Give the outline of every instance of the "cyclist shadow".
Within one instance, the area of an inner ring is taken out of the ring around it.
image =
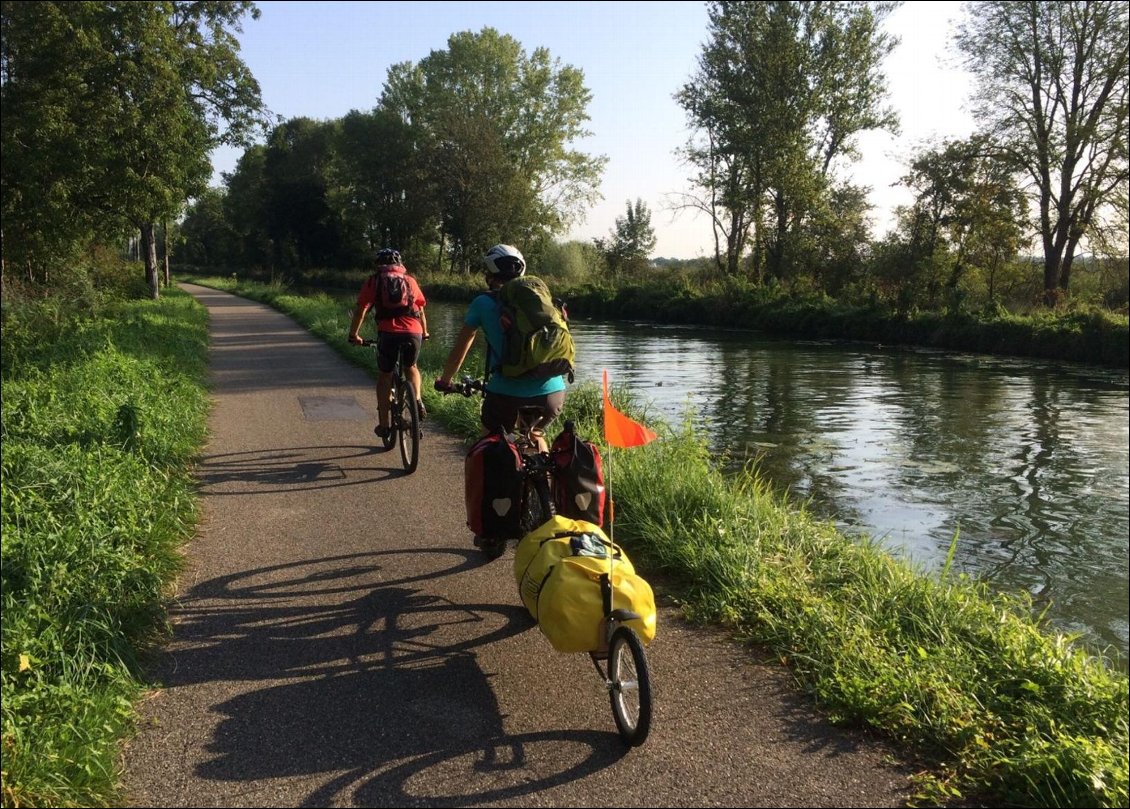
[[[270,448],[205,456],[197,466],[197,477],[202,493],[211,496],[245,495],[249,493],[261,494],[326,489],[363,485],[401,477],[406,474],[398,460],[390,459],[389,465],[369,465],[364,462],[388,454],[383,446],[343,445]]]
[[[477,567],[472,553],[438,549],[368,553],[278,566],[201,583],[186,596],[176,614],[179,649],[167,666],[166,686],[262,679],[270,683],[211,706],[222,717],[206,750],[213,756],[196,767],[200,777],[221,781],[242,781],[293,776],[335,775],[307,798],[307,805],[337,804],[346,790],[363,804],[403,805],[421,799],[412,795],[415,775],[438,766],[461,773],[454,782],[465,786],[475,774],[516,772],[511,785],[500,788],[494,778],[488,794],[461,794],[436,800],[459,804],[528,793],[609,765],[624,754],[614,734],[590,732],[507,735],[490,679],[477,664],[476,648],[523,632],[531,625],[525,609],[512,605],[457,604],[410,586]],[[568,743],[574,755],[562,758],[559,772],[531,779],[522,767],[526,749],[539,743]],[[431,554],[425,571],[397,578],[393,556]]]

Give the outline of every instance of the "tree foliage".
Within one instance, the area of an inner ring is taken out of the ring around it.
[[[994,2],[973,3],[956,39],[968,68],[978,81],[975,114],[987,133],[1003,145],[1010,167],[1026,176],[1037,217],[1034,228],[1044,251],[1044,303],[1054,305],[1069,289],[1072,266],[1083,239],[1102,241],[1109,233],[1105,227],[1112,213],[1124,226],[1128,192],[1127,151],[1128,65],[1130,3],[1082,0],[1027,2]],[[1119,240],[1125,251],[1124,229]]]
[[[390,69],[379,108],[395,113],[414,132],[423,160],[425,187],[431,190],[443,238],[450,241],[455,265],[467,265],[469,256],[498,241],[530,243],[563,231],[596,196],[596,188],[605,160],[570,149],[570,144],[588,134],[584,128],[590,96],[581,71],[552,59],[545,48],[537,48],[528,56],[514,38],[487,27],[478,33],[462,32],[450,36],[447,50],[435,51],[417,64],[402,63]]]
[[[641,267],[646,264],[657,241],[654,229],[651,225],[651,212],[642,199],[637,198],[634,207],[630,199],[626,203],[626,211],[624,217],[617,217],[608,239],[595,239],[594,244],[601,251],[609,268],[615,271]]]
[[[156,223],[179,212],[186,199],[203,191],[211,171],[209,155],[216,143],[240,141],[261,113],[258,84],[238,57],[237,33],[244,14],[259,15],[252,2],[4,2],[3,7],[3,175],[4,255],[22,262],[47,264],[57,261],[59,253],[92,238],[119,236],[130,229],[140,230],[146,243],[145,259],[152,295],[157,296]]]
[[[340,207],[346,233],[358,243],[349,250],[378,248],[387,245],[395,245],[403,252],[411,250],[430,238],[434,230],[432,195],[423,157],[415,147],[415,132],[401,117],[387,110],[378,109],[367,113],[354,110],[342,118],[335,167],[336,206]]]
[[[991,302],[993,280],[1018,252],[1024,231],[1025,201],[1008,162],[991,140],[982,134],[968,139],[948,142],[939,147],[922,151],[912,160],[909,171],[900,181],[915,194],[913,204],[899,213],[899,234],[905,245],[905,275],[921,280],[929,307],[937,306],[943,288],[947,293],[947,306],[959,303],[961,283],[970,272],[985,276],[990,288],[989,298]]]
[[[696,133],[682,154],[695,171],[692,181],[700,194],[687,196],[684,205],[707,213],[714,228],[716,265],[732,276],[752,243],[752,273],[784,277],[790,265],[790,254],[807,218],[831,193],[834,168],[838,160],[855,156],[853,136],[872,128],[894,129],[898,124],[893,112],[883,106],[886,90],[880,64],[896,43],[879,25],[895,4],[816,2],[713,2],[709,9],[709,41],[700,57],[697,73],[676,95]]]

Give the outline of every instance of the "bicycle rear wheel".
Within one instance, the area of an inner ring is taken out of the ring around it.
[[[649,669],[643,645],[636,633],[629,626],[619,626],[614,632],[609,642],[608,663],[608,685],[612,711],[621,737],[629,746],[638,746],[646,740],[650,729],[652,710],[652,699]]]
[[[415,471],[418,464],[420,431],[418,410],[416,405],[417,397],[415,389],[411,382],[403,380],[400,389],[400,395],[397,400],[397,425],[399,436],[401,457],[406,472],[411,473]]]
[[[526,478],[523,483],[521,511],[519,527],[522,537],[540,526],[552,516],[548,488],[548,483],[545,479],[534,476]]]

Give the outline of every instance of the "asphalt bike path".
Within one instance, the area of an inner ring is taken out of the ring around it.
[[[203,514],[171,612],[172,638],[152,666],[157,689],[142,703],[138,734],[123,749],[126,797],[131,806],[900,806],[910,794],[909,768],[870,734],[831,727],[798,692],[787,670],[713,631],[691,628],[671,606],[660,607],[657,637],[648,648],[654,698],[652,732],[642,747],[627,749],[619,738],[602,683],[586,654],[558,654],[541,634],[519,600],[512,572],[513,548],[491,563],[472,545],[463,504],[463,443],[426,421],[418,471],[404,475],[398,451],[379,449],[373,380],[285,316],[263,305],[206,287],[184,285],[211,313],[213,400],[209,440],[198,469]]]

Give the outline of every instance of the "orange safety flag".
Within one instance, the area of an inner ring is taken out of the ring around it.
[[[603,371],[603,401],[605,438],[608,444],[613,447],[626,448],[644,445],[657,438],[656,433],[639,423],[619,412],[612,404],[609,397],[609,387],[607,370]]]

